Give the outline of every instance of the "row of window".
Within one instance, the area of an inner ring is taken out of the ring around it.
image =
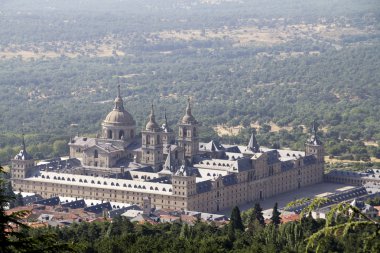
[[[147,189],[147,187],[143,185],[144,186],[139,185],[135,185],[129,184],[124,183],[123,186],[124,187],[140,189]],[[55,176],[52,178],[55,180],[64,180],[73,182],[77,182],[75,178],[69,178],[69,177],[65,179],[65,177]],[[102,183],[99,179],[96,183],[95,180],[91,180],[91,184],[94,184],[107,185],[109,184],[105,181]],[[150,186],[149,190],[154,190],[158,191],[160,189],[157,187]],[[77,180],[81,183],[88,183],[87,179],[82,180],[82,179]],[[118,183],[111,182],[110,185],[113,186],[120,186],[120,184]],[[45,175],[40,176],[43,178],[50,179],[50,177],[48,174],[45,178]],[[162,188],[162,191],[166,192],[167,191],[166,188]],[[170,188],[169,187],[168,192],[172,192],[172,189]]]

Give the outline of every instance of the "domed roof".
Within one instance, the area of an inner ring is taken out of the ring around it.
[[[104,121],[104,123],[111,124],[120,125],[133,126],[136,124],[131,114],[128,112],[124,110],[123,111],[117,110],[114,109],[114,110],[109,113],[106,117]]]
[[[106,117],[104,121],[104,123],[108,124],[117,125],[130,126],[134,126],[136,123],[130,113],[124,109],[123,102],[123,100],[120,94],[120,85],[118,85],[118,95],[115,99],[114,102],[115,104],[113,109]]]
[[[193,116],[191,112],[190,102],[190,98],[188,98],[188,104],[186,109],[186,113],[182,119],[182,123],[185,124],[196,124],[197,122],[195,118]]]
[[[158,124],[156,123],[155,118],[153,104],[152,105],[151,114],[150,114],[148,123],[146,125],[146,130],[149,131],[157,131],[161,130]]]

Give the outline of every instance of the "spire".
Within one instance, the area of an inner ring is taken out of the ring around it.
[[[26,146],[25,142],[24,133],[22,129],[22,149],[26,154]]]
[[[308,141],[309,144],[316,145],[322,145],[322,143],[319,139],[318,134],[318,124],[315,119],[314,121],[313,119],[312,130],[312,135]]]
[[[169,132],[173,132],[173,131],[169,126],[167,118],[166,109],[165,109],[164,113],[164,117],[165,121],[163,125],[162,126],[162,130],[167,133]]]
[[[154,122],[155,118],[154,111],[154,106],[152,102],[151,107],[151,111],[150,118],[152,121],[152,118]]]
[[[186,113],[182,119],[182,123],[185,124],[196,124],[197,122],[193,116],[191,111],[190,98],[191,97],[188,97],[188,101],[186,109]]]
[[[120,97],[121,98],[120,85],[119,83],[118,85],[118,97]]]
[[[159,129],[159,127],[155,120],[154,107],[153,103],[152,102],[151,109],[151,114],[150,112],[149,120],[146,126],[146,130],[154,131],[158,129]]]
[[[165,125],[167,129],[168,127],[168,123],[167,118],[166,109],[165,108],[164,113]]]
[[[253,152],[259,152],[259,148],[260,148],[255,136],[254,132],[252,132],[247,148],[249,150]]]
[[[318,123],[317,125],[316,120],[313,120],[312,130],[315,137],[317,135],[318,127]]]
[[[188,102],[186,110],[186,114],[190,116],[191,116],[191,110],[190,97],[188,97]]]
[[[18,154],[14,157],[14,160],[32,160],[33,158],[32,156],[27,153],[26,148],[25,140],[24,136],[24,132],[22,130],[22,148]]]
[[[118,91],[117,96],[114,101],[115,105],[113,110],[124,111],[123,101],[121,95],[120,89],[120,85],[119,83],[117,87]]]

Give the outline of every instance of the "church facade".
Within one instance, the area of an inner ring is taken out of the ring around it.
[[[322,182],[324,173],[323,146],[317,135],[317,128],[314,123],[312,136],[305,144],[305,151],[295,151],[284,149],[272,149],[260,147],[253,133],[246,146],[232,145],[225,145],[215,141],[203,144],[199,139],[199,124],[192,113],[189,99],[184,115],[180,120],[177,137],[169,125],[165,114],[165,122],[161,126],[157,123],[153,105],[145,128],[141,133],[141,138],[136,133],[136,123],[130,113],[125,109],[119,86],[113,109],[106,117],[101,125],[101,134],[95,138],[77,136],[69,141],[70,158],[66,160],[56,159],[45,164],[35,165],[33,158],[28,154],[24,143],[21,151],[12,161],[12,181],[14,189],[39,194],[45,198],[56,196],[74,197],[143,205],[147,198],[152,207],[176,210],[187,210],[207,212],[216,212],[233,206],[261,200],[285,192]]]

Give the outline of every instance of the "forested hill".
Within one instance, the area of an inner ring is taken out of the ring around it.
[[[112,107],[112,101],[116,94],[116,84],[120,82],[128,110],[132,113],[141,128],[145,123],[151,102],[157,106],[157,117],[162,119],[164,107],[168,112],[169,122],[174,125],[183,113],[187,96],[191,96],[196,117],[203,123],[205,141],[217,134],[211,129],[217,125],[243,126],[247,129],[237,136],[225,138],[228,142],[243,142],[251,124],[261,126],[259,139],[262,145],[301,148],[308,132],[301,130],[315,119],[320,123],[328,153],[334,155],[355,155],[366,160],[370,156],[380,156],[380,150],[376,146],[365,146],[363,141],[378,141],[380,136],[380,50],[379,8],[376,1],[308,1],[245,1],[111,1],[107,6],[101,1],[34,1],[19,0],[0,2],[0,121],[0,161],[6,161],[17,150],[21,129],[25,131],[32,153],[42,157],[65,153],[64,142],[77,133],[96,134],[105,115]],[[273,133],[266,126],[273,123],[285,129]]]

